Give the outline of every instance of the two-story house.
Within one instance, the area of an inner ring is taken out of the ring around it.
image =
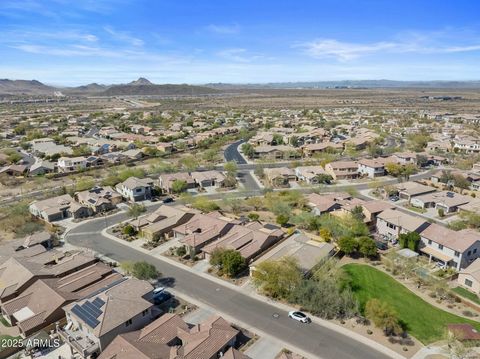
[[[155,315],[153,301],[153,286],[147,282],[133,278],[123,278],[85,298],[76,301],[64,307],[67,323],[64,327],[57,328],[57,332],[73,351],[83,358],[87,358],[99,353],[109,345],[118,335],[142,328],[151,322]]]
[[[116,190],[127,200],[133,202],[141,201],[146,200],[151,198],[152,194],[153,180],[146,178],[142,179],[135,177],[130,177],[123,182],[116,185]]]
[[[395,209],[387,209],[377,215],[376,230],[380,236],[388,240],[398,239],[398,235],[412,232],[420,233],[427,228],[430,224],[422,218],[405,213]]]

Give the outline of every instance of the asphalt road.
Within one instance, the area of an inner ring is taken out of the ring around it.
[[[284,342],[286,346],[292,345],[325,359],[374,359],[387,358],[389,357],[358,341],[317,324],[302,324],[289,319],[286,312],[261,300],[254,298],[178,267],[105,237],[101,236],[101,230],[108,226],[123,220],[127,217],[124,212],[110,217],[106,220],[102,218],[87,222],[70,231],[65,238],[68,243],[78,246],[92,249],[117,261],[136,260],[144,260],[155,265],[165,278],[173,278],[171,285],[179,292],[195,298],[201,302],[266,333]],[[151,206],[148,210],[153,211],[157,206]]]
[[[225,159],[228,163],[230,161],[234,161],[240,164],[247,164],[247,162],[243,157],[238,151],[237,149],[240,144],[246,141],[240,140],[229,145],[224,151],[224,155]]]

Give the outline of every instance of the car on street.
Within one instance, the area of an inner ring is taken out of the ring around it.
[[[298,311],[290,311],[288,314],[289,318],[290,318],[303,323],[310,323],[311,321],[311,320],[307,315],[302,312]]]
[[[168,197],[164,199],[163,200],[162,202],[165,204],[166,203],[170,203],[174,202],[174,199],[170,197]]]

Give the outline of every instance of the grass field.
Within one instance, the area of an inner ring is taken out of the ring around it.
[[[401,284],[386,274],[372,267],[366,265],[352,264],[348,264],[343,267],[350,277],[352,281],[352,288],[360,303],[362,311],[367,301],[372,298],[377,298],[392,305],[398,313],[399,317],[407,332],[425,344],[428,344],[442,339],[445,335],[445,329],[447,324],[454,323],[470,323],[478,330],[480,330],[480,323],[460,317],[437,308],[426,302]]]
[[[464,288],[460,287],[455,287],[457,288],[452,289],[455,293],[474,302],[478,304],[480,304],[480,297]]]

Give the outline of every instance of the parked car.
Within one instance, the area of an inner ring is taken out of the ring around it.
[[[399,199],[399,196],[393,195],[395,196],[390,196],[389,199],[390,201],[395,202],[399,201],[400,197]]]
[[[158,294],[153,296],[154,304],[157,305],[164,303],[171,299],[173,297],[172,294],[166,291],[163,291]]]
[[[311,321],[311,320],[307,315],[302,312],[298,311],[290,311],[288,314],[289,318],[290,318],[303,323],[310,323]]]
[[[174,202],[174,199],[170,197],[168,197],[162,200],[164,201],[161,202],[166,203],[170,203]]]
[[[388,248],[388,244],[384,242],[380,241],[375,241],[376,247],[380,250],[387,250]]]

